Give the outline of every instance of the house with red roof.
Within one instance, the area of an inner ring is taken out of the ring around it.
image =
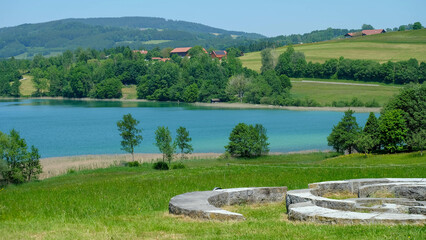
[[[374,29],[372,30],[363,30],[360,32],[354,32],[345,34],[345,37],[349,38],[352,37],[364,36],[369,35],[373,35],[378,34],[385,33],[387,32],[383,29]]]
[[[148,51],[144,50],[133,50],[133,54],[134,53],[146,54],[145,55],[149,52]]]
[[[176,55],[183,57],[188,56],[188,54],[189,50],[193,47],[185,47],[183,48],[177,48],[173,49],[170,53],[170,55],[174,54],[178,54]],[[203,48],[203,50],[206,54],[208,52]]]
[[[363,36],[368,35],[373,35],[378,34],[385,33],[387,32],[383,29],[375,29],[371,30],[363,30],[362,33]]]
[[[227,52],[223,50],[214,50],[216,51],[212,51],[210,55],[211,55],[212,58],[219,58],[217,59],[222,60],[222,58],[226,58],[227,56]]]

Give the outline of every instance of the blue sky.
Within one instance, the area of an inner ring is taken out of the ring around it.
[[[200,23],[215,27],[231,30],[260,33],[267,36],[286,35],[296,33],[304,33],[329,27],[338,28],[359,28],[364,23],[370,24],[377,28],[393,27],[418,21],[426,26],[426,0],[291,0],[266,0],[262,1],[242,0],[180,0],[90,0],[0,0],[0,27],[14,26],[26,23],[36,23],[67,18],[141,16],[162,17],[167,19],[180,20]]]

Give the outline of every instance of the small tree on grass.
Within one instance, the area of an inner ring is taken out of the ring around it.
[[[21,183],[28,182],[35,178],[42,172],[42,168],[39,160],[40,156],[38,153],[38,149],[33,146],[31,147],[31,151],[28,151],[27,146],[25,139],[21,138],[18,132],[15,129],[11,130],[9,135],[0,132],[0,169],[2,177],[9,183]]]
[[[257,124],[256,126],[248,125],[244,123],[240,123],[235,126],[230,135],[229,140],[229,144],[225,148],[227,152],[234,156],[245,157],[252,157],[259,156],[268,152],[269,152],[268,143],[267,141],[266,130],[261,124]]]
[[[120,131],[120,135],[122,138],[121,144],[122,148],[121,149],[132,154],[132,161],[134,161],[134,148],[140,144],[143,139],[142,135],[140,135],[140,134],[142,130],[137,128],[139,121],[133,118],[131,114],[130,113],[128,114],[123,116],[123,120],[118,121],[117,124],[118,130]]]
[[[364,152],[366,157],[367,157],[367,154],[372,151],[375,146],[377,146],[378,142],[380,142],[376,139],[373,139],[372,135],[363,133],[359,135],[359,136],[355,141],[356,149],[361,152]]]
[[[333,147],[336,151],[342,153],[347,150],[350,154],[355,147],[355,142],[361,130],[356,121],[356,119],[353,115],[354,111],[348,109],[342,119],[337,125],[333,127],[331,134],[327,137],[328,145]]]
[[[183,159],[185,155],[183,154],[189,154],[193,152],[193,148],[191,144],[190,143],[192,140],[190,136],[189,138],[189,132],[185,129],[187,128],[180,126],[177,130],[177,135],[174,144],[180,151],[181,153],[181,158]]]
[[[420,151],[420,155],[423,156],[423,150],[425,150],[426,148],[426,130],[424,129],[421,130],[421,131],[417,133],[413,133],[412,135],[408,137],[407,142],[409,146]]]
[[[175,150],[173,145],[172,144],[172,138],[169,130],[168,127],[161,126],[160,128],[159,126],[155,132],[155,136],[156,142],[155,144],[163,155],[163,163],[167,158],[170,164],[173,157],[174,150]]]

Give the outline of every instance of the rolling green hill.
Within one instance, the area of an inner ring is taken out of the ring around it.
[[[126,18],[104,18],[82,19],[68,19],[35,24],[26,24],[14,27],[0,28],[0,58],[6,58],[14,56],[21,58],[27,58],[39,54],[47,56],[60,53],[66,50],[73,50],[79,47],[84,48],[102,49],[120,46],[129,46],[135,49],[142,47],[148,49],[156,47],[183,47],[197,45],[201,45],[206,48],[214,48],[221,49],[235,44],[239,41],[246,40],[254,40],[265,37],[259,34],[231,31],[215,28],[200,24],[181,21],[166,20],[161,18],[137,17],[130,17]]]
[[[426,29],[414,30],[402,32],[392,32],[378,35],[374,35],[352,38],[348,39],[334,40],[316,43],[294,45],[295,50],[304,53],[307,61],[318,62],[324,62],[329,59],[334,58],[338,58],[342,56],[349,59],[366,59],[381,62],[407,60],[411,58],[415,58],[419,61],[426,61]],[[260,52],[251,52],[240,58],[245,66],[254,70],[259,71],[261,66]],[[275,48],[275,57],[277,57],[286,50],[286,47]]]

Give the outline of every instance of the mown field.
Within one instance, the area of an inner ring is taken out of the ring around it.
[[[382,225],[323,225],[288,221],[284,204],[258,205],[253,206],[245,205],[230,207],[233,211],[241,212],[248,220],[241,222],[223,222],[194,220],[184,217],[168,215],[168,201],[175,195],[191,191],[210,190],[216,187],[224,188],[258,186],[286,186],[290,189],[306,188],[308,183],[320,181],[359,178],[398,177],[425,177],[426,157],[416,153],[392,155],[377,155],[366,158],[362,155],[337,156],[333,153],[313,153],[292,155],[270,156],[245,160],[227,160],[223,159],[207,160],[189,160],[185,162],[186,168],[166,171],[154,171],[151,164],[145,164],[138,168],[121,167],[75,172],[37,182],[16,186],[9,186],[0,190],[0,239],[7,239],[340,239],[425,239],[426,233],[424,226]]]
[[[316,43],[294,45],[295,51],[300,51],[304,53],[307,61],[318,62],[322,63],[331,58],[339,58],[342,56],[349,59],[366,59],[380,62],[393,61],[398,61],[407,60],[411,58],[415,58],[419,61],[426,61],[426,29],[418,30],[400,32],[393,32],[377,35],[365,36],[347,39],[335,40]],[[240,58],[244,66],[260,72],[261,62],[260,52],[251,52]],[[274,50],[276,59],[282,53],[286,51],[286,47],[281,47]]]
[[[380,83],[365,82],[345,80],[317,79],[292,79],[292,85],[291,94],[293,98],[302,100],[306,99],[310,99],[314,100],[323,106],[331,106],[333,101],[340,101],[351,102],[353,98],[356,98],[364,103],[375,101],[381,106],[387,103],[392,97],[398,93],[402,86],[394,85],[388,85]]]

